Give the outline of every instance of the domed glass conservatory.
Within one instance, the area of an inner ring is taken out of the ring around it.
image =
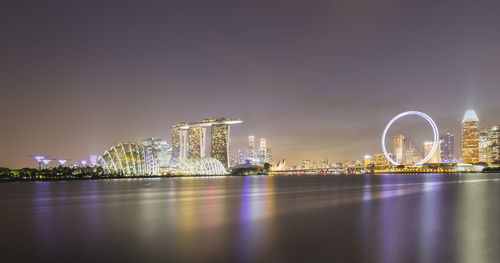
[[[135,143],[122,143],[107,150],[101,158],[100,162],[102,166],[107,172],[114,173],[120,173],[126,176],[149,175],[146,166],[145,160],[144,156],[145,156],[143,147]]]
[[[195,159],[190,159],[180,164],[174,169],[173,173],[183,175],[227,175],[228,173],[222,163],[218,160],[214,158],[197,158]]]

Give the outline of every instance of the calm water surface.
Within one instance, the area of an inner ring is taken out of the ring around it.
[[[500,174],[468,174],[464,175],[398,175],[362,176],[278,176],[139,179],[56,182],[0,183],[0,246],[2,262],[188,262],[456,262],[498,262],[500,255]]]

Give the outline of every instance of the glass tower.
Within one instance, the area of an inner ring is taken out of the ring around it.
[[[479,141],[478,124],[479,120],[478,120],[477,116],[473,110],[468,110],[465,114],[464,118],[462,122],[462,161],[465,163],[477,163],[479,160]]]

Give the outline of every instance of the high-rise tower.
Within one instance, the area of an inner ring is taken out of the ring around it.
[[[230,126],[226,124],[217,124],[212,126],[211,141],[212,147],[211,152],[211,156],[216,159],[220,161],[225,167],[228,167],[229,151],[228,152],[229,144],[229,140]]]
[[[405,139],[404,135],[400,134],[393,137],[393,143],[394,155],[395,161],[399,164],[403,164],[404,160],[404,155],[405,149],[404,145]]]
[[[191,126],[193,127],[189,127],[188,134],[189,139],[188,144],[189,147],[188,152],[188,157],[189,159],[206,157],[205,156],[206,148],[206,136],[207,130],[205,127],[201,126]]]
[[[477,116],[473,110],[468,110],[465,114],[462,123],[462,161],[465,163],[475,163],[479,161],[479,141],[478,124],[479,120],[478,120]]]
[[[187,159],[187,151],[188,145],[187,133],[189,126],[185,123],[180,123],[172,126],[171,129],[172,153],[171,157],[170,164],[175,165],[179,164]]]
[[[268,159],[267,156],[267,139],[265,138],[260,138],[259,148],[258,152],[259,162],[261,164],[263,164],[270,161]]]
[[[494,125],[496,126],[491,126],[487,128],[488,137],[488,141],[487,160],[490,162],[500,161],[500,125]]]
[[[488,151],[489,145],[488,134],[487,129],[480,129],[479,134],[479,141],[478,145],[479,149],[479,162],[487,162],[488,160]]]
[[[450,132],[448,132],[445,134],[440,136],[441,155],[441,159],[445,161],[449,161],[455,159],[454,154],[454,134]]]
[[[215,118],[211,119],[205,119],[201,122],[185,123],[181,123],[171,126],[172,142],[172,165],[176,165],[185,161],[188,159],[194,159],[206,157],[207,147],[207,131],[210,127],[210,132],[211,136],[210,141],[211,146],[210,157],[214,158],[220,161],[226,168],[229,167],[229,131],[230,125],[241,123],[242,121],[238,119],[220,118]]]

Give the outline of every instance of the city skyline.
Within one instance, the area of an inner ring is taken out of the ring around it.
[[[80,161],[90,154],[99,154],[119,143],[153,137],[169,139],[170,125],[186,120],[204,119],[214,116],[233,116],[246,121],[231,130],[234,148],[243,148],[249,133],[272,139],[274,159],[299,164],[303,159],[358,160],[366,154],[379,152],[379,136],[388,120],[397,113],[409,110],[425,111],[434,119],[442,132],[454,129],[458,147],[461,118],[465,110],[473,108],[481,119],[481,126],[498,125],[500,86],[496,5],[482,0],[469,3],[419,1],[415,3],[368,4],[371,8],[344,1],[330,3],[315,1],[283,4],[279,1],[210,4],[201,2],[193,5],[185,2],[145,4],[135,3],[123,7],[102,3],[34,3],[29,5],[12,1],[3,7],[0,14],[5,20],[0,29],[4,38],[0,47],[8,51],[0,62],[0,84],[3,100],[0,106],[0,118],[5,126],[0,137],[0,166],[15,168],[34,167],[28,154],[37,153]],[[426,131],[427,127],[421,125],[414,132]]]
[[[263,137],[258,138],[258,145],[254,135],[249,135],[246,150],[236,149],[231,151],[229,129],[230,125],[244,123],[240,120],[222,117],[208,119],[198,122],[182,122],[171,126],[171,148],[167,140],[157,137],[147,138],[142,140],[144,162],[148,164],[149,174],[158,174],[162,168],[173,167],[193,159],[212,157],[219,161],[227,168],[243,164],[260,165],[267,163],[273,164],[272,150],[267,145],[267,138]],[[418,165],[423,162],[433,164],[455,162],[473,163],[498,161],[500,149],[499,148],[500,126],[479,126],[479,120],[474,110],[467,110],[462,121],[462,145],[461,149],[467,149],[466,155],[459,157],[463,160],[452,158],[456,156],[454,134],[449,130],[443,133],[438,132],[437,127],[433,127],[434,131],[434,139],[437,145],[434,154],[429,155],[434,143],[430,141],[425,141],[419,146],[411,136],[406,137],[402,134],[398,134],[392,137],[392,152],[385,153],[393,157],[393,164]],[[358,165],[367,164],[367,158],[375,165],[389,162],[382,152],[365,155],[362,159],[329,161],[325,155],[318,165],[315,159],[301,160],[301,164],[292,164],[291,167],[303,167],[326,168],[354,164]],[[407,115],[419,115],[427,119],[431,125],[435,125],[429,116],[422,112],[409,111],[400,114],[393,118],[386,127],[387,131],[398,120]],[[86,166],[88,162],[92,168],[98,163],[99,156],[91,154],[87,159],[76,161],[77,165]],[[46,156],[32,156],[37,160],[39,169],[42,161],[47,169],[50,162],[57,159],[51,159]],[[212,127],[224,127],[224,132],[213,131]],[[121,142],[118,146],[111,147],[110,151],[117,147],[123,147]],[[385,130],[381,138],[388,137]],[[474,158],[470,157],[470,151],[474,152]],[[207,141],[207,133],[212,138]],[[424,157],[431,158],[425,162]],[[62,166],[68,160],[63,160]],[[473,145],[469,142],[473,140]],[[103,156],[107,154],[107,150]]]

